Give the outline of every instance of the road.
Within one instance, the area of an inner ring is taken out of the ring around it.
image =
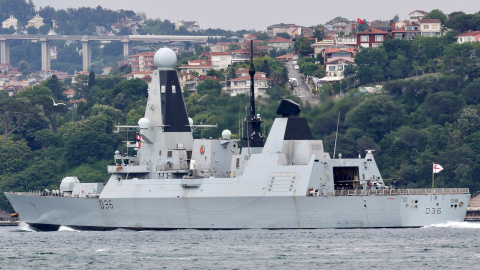
[[[286,62],[285,64],[287,68],[289,78],[296,78],[298,82],[298,86],[294,88],[294,94],[298,96],[302,100],[303,104],[307,102],[313,105],[315,104],[319,104],[319,99],[313,95],[308,86],[305,82],[304,75],[299,72],[299,70],[295,70],[293,67],[292,62]]]

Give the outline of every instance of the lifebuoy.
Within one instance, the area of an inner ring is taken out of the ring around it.
[[[117,171],[119,171],[123,168],[121,166],[117,166],[116,170],[117,168]]]
[[[200,149],[200,154],[203,155],[205,151],[203,144]]]

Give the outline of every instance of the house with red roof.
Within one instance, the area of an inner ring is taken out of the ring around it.
[[[235,71],[237,79],[239,77],[249,76],[249,68],[245,68],[241,67]],[[260,71],[256,71],[255,74],[255,76],[258,76],[266,78],[266,73]]]
[[[388,33],[388,32],[384,31],[374,28],[369,28],[357,34],[357,46],[360,47],[373,47],[373,48],[381,46],[384,41],[385,40]]]
[[[282,33],[286,33],[286,32],[288,28],[296,26],[295,24],[287,24],[281,23],[279,24],[275,24],[267,27],[267,33],[270,37],[274,37],[278,35],[276,34]]]
[[[329,47],[331,48],[326,48],[324,51],[324,63],[327,64],[334,61],[339,60],[346,60],[352,62],[353,62],[356,54],[356,52],[355,48],[347,47]]]
[[[132,70],[132,72],[141,71],[155,70],[156,69],[156,65],[154,63],[154,58],[155,52],[143,52],[131,56],[129,57]]]
[[[202,59],[198,60],[190,60],[187,65],[181,65],[179,68],[181,73],[187,73],[196,72],[200,75],[206,75],[209,70],[213,68],[212,66],[212,62],[209,60],[205,60]]]
[[[415,10],[409,14],[410,21],[411,23],[416,22],[417,22],[422,19],[424,19],[428,12],[423,11],[419,10]]]
[[[245,49],[238,49],[240,50],[236,50],[232,51],[232,63],[238,62],[242,62],[247,61],[250,59],[250,51]]]
[[[467,42],[480,42],[480,31],[471,31],[473,32],[468,32],[457,36],[454,38],[457,38],[457,43],[461,44]]]
[[[229,52],[211,52],[209,57],[211,61],[212,65],[212,68],[216,70],[222,69],[226,69],[228,66],[232,64],[232,54]]]
[[[293,57],[293,54],[291,53],[287,53],[287,54],[276,57],[276,59],[278,59],[282,60],[286,62],[292,61]]]
[[[233,79],[229,80],[230,83],[230,87],[224,88],[224,92],[225,91],[229,92],[231,96],[235,96],[241,94],[250,95],[251,80],[249,76],[243,76]],[[266,96],[266,91],[270,86],[270,79],[255,74],[254,79],[254,87],[255,97]]]
[[[420,27],[417,23],[413,24],[407,21],[408,22],[393,22],[392,26],[392,30],[391,34],[394,39],[412,39],[416,37],[417,36],[421,35]]]
[[[422,19],[418,20],[420,28],[421,34],[423,36],[433,37],[437,37],[441,36],[441,21],[438,19]]]
[[[276,37],[266,42],[268,46],[270,46],[276,49],[287,49],[291,47],[293,47],[294,42],[292,40],[283,38],[284,37],[277,36]]]
[[[72,89],[68,89],[63,91],[63,95],[67,97],[67,99],[69,99],[73,98],[76,93],[76,91]]]

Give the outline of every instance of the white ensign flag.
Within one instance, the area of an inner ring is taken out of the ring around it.
[[[441,165],[437,164],[433,164],[433,173],[437,173],[443,170],[443,167]]]

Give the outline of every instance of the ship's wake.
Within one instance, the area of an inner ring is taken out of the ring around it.
[[[18,232],[32,232],[37,231],[26,223],[24,222],[19,222],[18,226],[13,230],[11,231]]]
[[[433,225],[422,227],[425,228],[449,228],[468,229],[480,229],[480,223],[474,222],[450,222],[446,223],[434,224]]]
[[[79,231],[67,226],[63,226],[63,225],[59,227],[58,231],[66,231],[79,232]]]

